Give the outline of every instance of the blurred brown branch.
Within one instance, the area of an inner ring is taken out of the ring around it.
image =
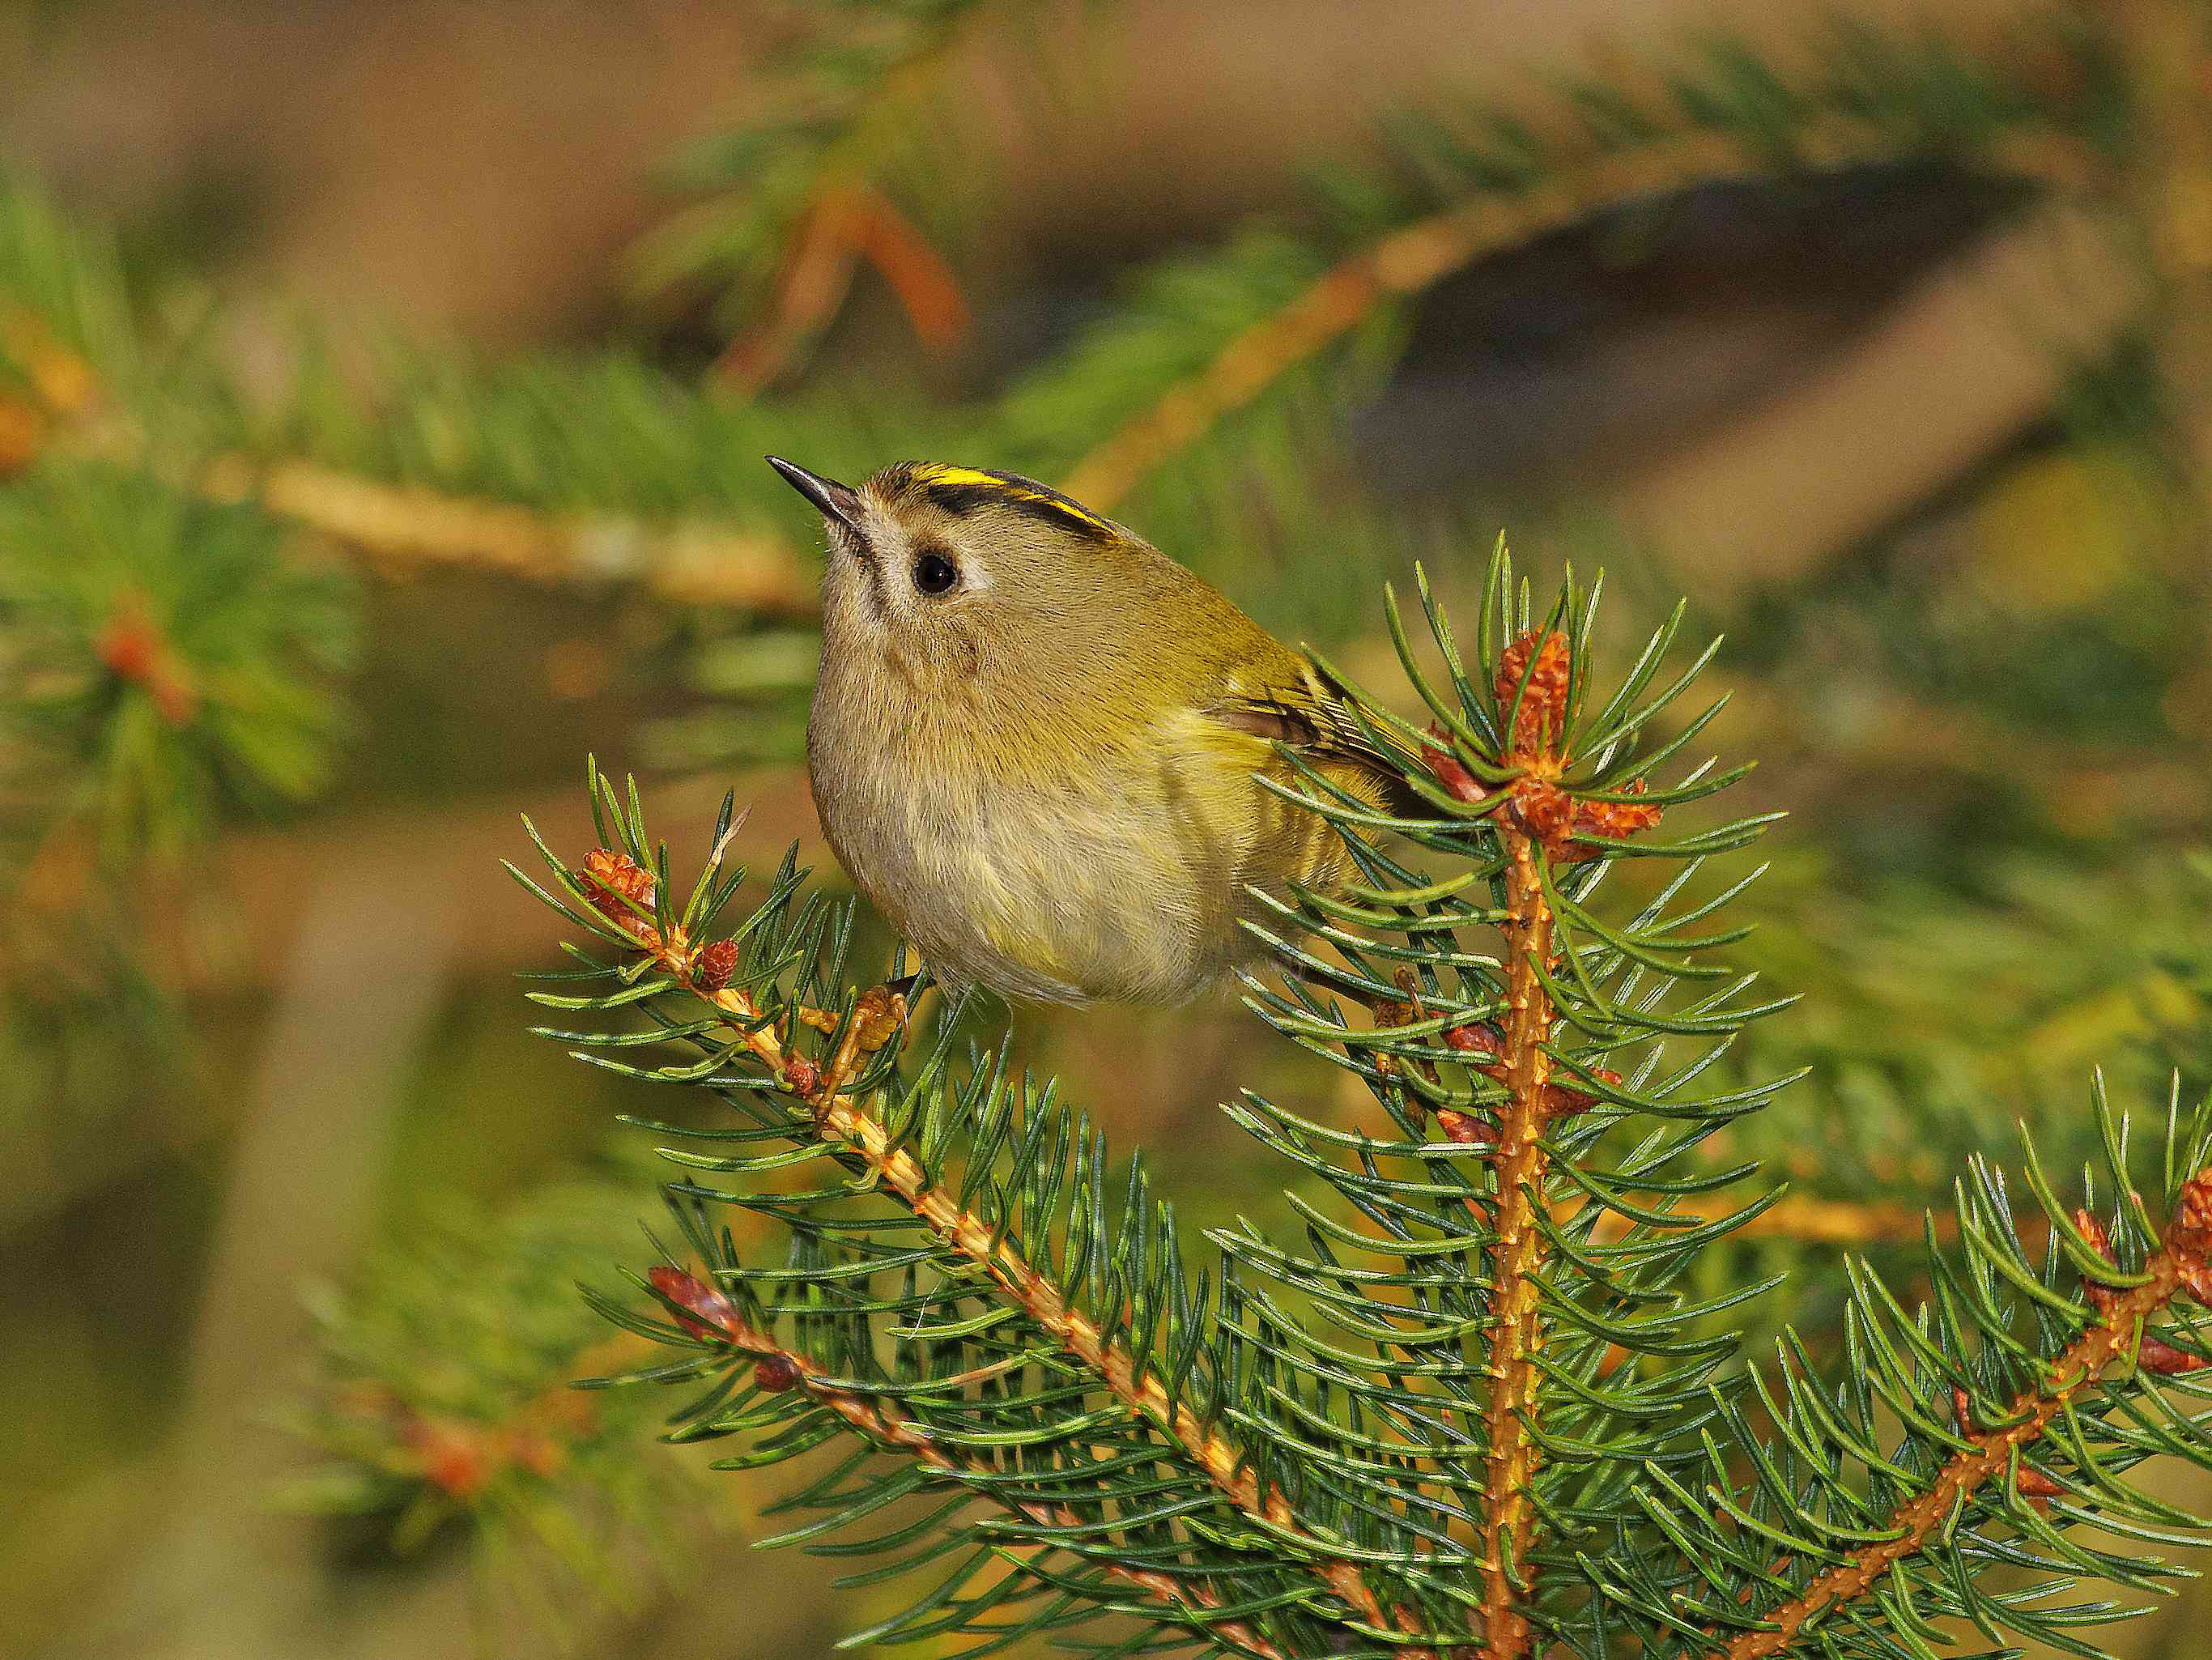
[[[808,617],[817,609],[816,578],[809,562],[782,538],[694,520],[657,524],[611,514],[554,513],[383,481],[298,459],[265,462],[236,453],[219,458],[192,483],[203,494],[219,502],[256,501],[268,512],[395,568],[436,565],[483,569],[542,584],[636,582],[671,603],[724,607],[769,616]],[[127,459],[143,457],[145,439],[112,417],[95,369],[54,338],[42,319],[19,307],[0,310],[0,347],[30,367],[26,396],[0,395],[0,480],[20,471],[52,447],[68,447]]]
[[[864,94],[848,125],[817,157],[816,173],[789,227],[781,265],[769,289],[767,318],[731,341],[713,365],[712,376],[733,390],[750,395],[795,365],[837,318],[863,260],[883,276],[923,345],[933,352],[950,350],[964,335],[971,320],[967,300],[950,265],[937,248],[873,181],[885,161],[921,125],[967,29],[963,7],[945,7],[933,21],[918,22],[901,54]]]
[[[1340,263],[1285,307],[1238,336],[1200,374],[1181,383],[1086,455],[1062,482],[1070,496],[1109,509],[1155,468],[1303,362],[1352,329],[1388,300],[1413,295],[1485,258],[1635,199],[1717,182],[1765,179],[1778,176],[1777,163],[1748,155],[1732,134],[1696,133],[1625,153],[1595,158],[1580,170],[1510,197],[1482,197],[1395,232]],[[1978,161],[1981,170],[2073,193],[2099,180],[2102,164],[2085,146],[2052,132],[2003,143]],[[1803,165],[1819,171],[1901,160],[1894,138],[1870,126],[1838,121],[1797,137]]]
[[[207,493],[222,500],[258,499],[266,510],[396,567],[435,565],[482,568],[542,583],[640,581],[650,593],[674,603],[721,606],[768,615],[805,617],[816,609],[815,575],[790,544],[778,538],[693,521],[658,526],[611,514],[543,514],[514,505],[392,484],[304,461],[280,461],[264,467],[235,456],[217,463],[203,483]]]
[[[2139,148],[2147,162],[2131,181],[2155,269],[2170,289],[2158,343],[2186,454],[2200,481],[2212,478],[2212,10],[2200,0],[2113,0],[2111,9],[2144,132]]]
[[[2049,407],[2072,373],[2102,356],[2148,298],[2148,283],[2114,216],[2075,202],[2054,201],[1942,269],[1888,311],[1850,351],[1618,486],[1613,502],[1626,520],[1671,556],[1678,578],[1713,592],[1798,575],[1826,552],[1876,529],[1953,478]]]

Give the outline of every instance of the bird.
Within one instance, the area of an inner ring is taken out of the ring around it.
[[[932,462],[900,462],[850,487],[773,455],[768,462],[819,512],[827,533],[820,664],[805,735],[810,781],[825,841],[858,889],[918,951],[932,977],[955,996],[979,986],[1012,1003],[1177,1005],[1198,999],[1263,960],[1267,947],[1243,925],[1268,914],[1260,898],[1339,886],[1352,871],[1351,850],[1330,822],[1263,787],[1262,779],[1310,793],[1281,746],[1355,800],[1381,807],[1401,775],[1309,659],[1270,635],[1214,587],[1133,532],[1043,483],[1012,472]]]

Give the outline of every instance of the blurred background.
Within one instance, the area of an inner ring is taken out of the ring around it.
[[[613,1118],[669,1104],[534,1037],[513,975],[558,963],[550,920],[501,873],[525,811],[572,858],[590,846],[582,757],[635,772],[680,866],[697,859],[726,787],[752,805],[741,851],[758,866],[795,839],[830,885],[798,754],[811,662],[818,527],[759,459],[769,449],[842,477],[908,456],[1016,467],[1111,512],[1377,689],[1397,685],[1378,595],[1419,562],[1462,599],[1501,526],[1538,579],[1603,564],[1616,642],[1686,593],[1731,701],[1702,740],[1763,765],[1740,795],[1792,810],[1749,897],[1753,959],[1804,1002],[1759,1032],[1735,1064],[1814,1070],[1729,1152],[1767,1152],[1794,1195],[1711,1263],[1716,1280],[1796,1268],[1795,1318],[1821,1330],[1842,1252],[1871,1251],[1910,1281],[1920,1225],[1972,1148],[2080,1147],[2092,1066],[2131,1101],[2212,1083],[2212,33],[2187,0],[19,0],[0,10],[0,1650],[107,1657],[813,1656],[890,1609],[898,1587],[830,1591],[836,1562],[743,1550],[778,1482],[653,1442],[660,1401],[566,1385],[637,1360],[574,1292],[642,1256],[651,1149]],[[1224,1000],[1172,1018],[1105,1011],[1018,1019],[1021,1050],[1158,1166],[1188,1216],[1282,1215],[1281,1179],[1213,1109],[1239,1086],[1358,1104]],[[2201,1652],[2198,1594],[2111,1640],[2139,1660]]]

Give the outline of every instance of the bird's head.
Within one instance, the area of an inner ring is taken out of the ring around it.
[[[1042,654],[1092,651],[1181,572],[1133,533],[1043,484],[1015,474],[927,462],[904,462],[884,469],[855,487],[841,484],[776,457],[771,465],[821,513],[829,535],[829,559],[823,586],[825,642],[829,649],[859,653],[927,680],[991,675],[1014,665],[1033,673]]]

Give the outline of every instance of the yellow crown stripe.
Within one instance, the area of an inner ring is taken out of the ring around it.
[[[929,463],[915,467],[915,474],[922,483],[953,485],[971,485],[1011,493],[1011,488],[1004,478],[977,470],[937,463]]]
[[[976,487],[995,492],[1009,500],[1043,504],[1077,518],[1103,531],[1110,532],[1114,527],[1106,520],[1059,493],[1030,489],[990,472],[945,464],[928,463],[915,469],[915,477],[925,484]]]
[[[1042,502],[1105,532],[1110,532],[1113,527],[1109,522],[1064,497],[1054,496],[1048,496],[1032,492],[1014,492],[1020,499]]]

